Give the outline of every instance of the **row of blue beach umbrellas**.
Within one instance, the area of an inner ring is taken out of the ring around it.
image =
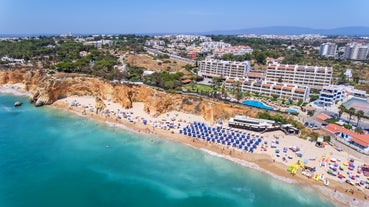
[[[225,145],[244,150],[253,153],[256,149],[258,145],[262,142],[262,137],[253,137],[253,134],[235,131],[233,131],[228,128],[227,129],[220,127],[212,127],[208,126],[204,123],[194,122],[179,130],[179,133],[186,135],[190,137],[201,139],[207,141]]]

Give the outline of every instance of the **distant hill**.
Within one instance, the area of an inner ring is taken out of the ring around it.
[[[369,27],[344,27],[329,29],[315,29],[304,27],[282,26],[273,26],[271,27],[260,27],[234,30],[215,31],[207,32],[203,34],[220,34],[227,35],[250,34],[255,34],[259,35],[264,34],[289,35],[311,34],[332,35],[346,35],[350,36],[363,35],[369,35]]]

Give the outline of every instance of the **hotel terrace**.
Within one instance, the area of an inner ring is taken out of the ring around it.
[[[250,69],[250,62],[248,61],[239,62],[233,61],[227,61],[211,59],[207,59],[199,62],[199,75],[201,76],[213,78],[211,77],[220,77],[222,76],[226,78],[243,78],[247,76],[247,73]]]
[[[292,65],[272,64],[268,66],[266,73],[266,79],[270,81],[289,83],[308,86],[312,88],[320,90],[325,86],[329,86],[331,84],[333,69],[329,67],[306,66]]]
[[[274,95],[280,98],[299,100],[301,99],[306,102],[309,97],[310,93],[310,87],[304,86],[294,84],[280,83],[268,81],[252,81],[244,79],[227,79],[225,84],[227,89],[233,89],[236,81],[240,82],[241,91],[246,92],[268,96],[272,96]]]

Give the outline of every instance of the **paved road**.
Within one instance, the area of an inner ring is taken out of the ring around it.
[[[365,129],[369,129],[369,120],[362,118],[359,123],[359,125],[360,127]],[[348,123],[349,119],[349,114],[345,113],[341,116],[341,120]],[[355,126],[356,126],[357,122],[357,118],[356,116],[352,116],[350,123]],[[324,113],[331,116],[338,116],[338,114],[333,112],[327,111],[323,111],[323,113]]]

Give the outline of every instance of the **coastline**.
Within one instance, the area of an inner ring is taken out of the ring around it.
[[[292,176],[286,170],[287,165],[283,163],[273,161],[273,157],[265,153],[256,153],[249,156],[250,154],[237,151],[232,148],[225,148],[216,144],[213,144],[184,136],[178,133],[174,130],[165,130],[147,125],[145,125],[137,119],[137,121],[132,122],[122,119],[117,119],[100,115],[93,112],[86,111],[84,107],[71,107],[67,100],[60,100],[49,106],[52,108],[72,112],[79,116],[84,117],[107,124],[107,125],[143,135],[144,136],[155,136],[190,146],[190,147],[201,150],[213,156],[216,156],[233,162],[244,167],[251,168],[260,172],[267,174],[275,179],[285,182],[285,183],[297,185],[304,187],[310,187],[319,191],[321,196],[335,204],[342,206],[365,206],[365,201],[359,191],[352,196],[345,193],[345,187],[339,184],[339,182],[332,180],[330,186],[326,187],[320,182],[318,183],[299,174]],[[5,87],[8,90],[3,90],[3,85],[0,89],[0,93],[3,93],[18,96],[30,96],[30,93],[26,93],[22,87],[14,88]],[[8,86],[13,84],[7,84]],[[157,118],[161,119],[162,117]]]

